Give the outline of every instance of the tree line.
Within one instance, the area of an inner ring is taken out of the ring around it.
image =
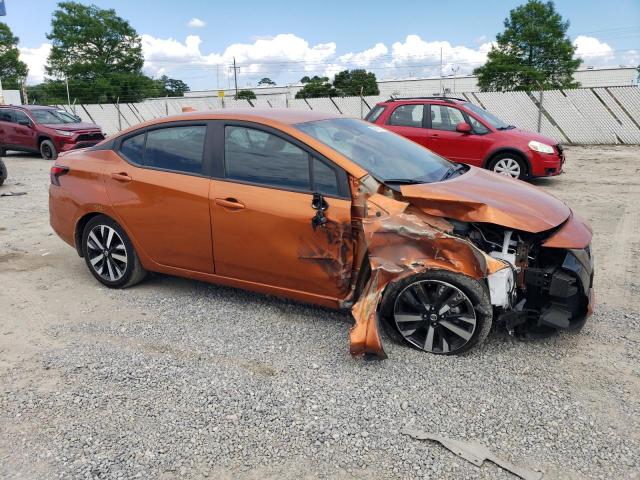
[[[128,21],[118,16],[114,9],[101,9],[94,5],[85,5],[72,1],[62,1],[52,15],[51,30],[47,35],[52,46],[46,65],[47,78],[43,83],[26,87],[29,100],[44,104],[67,103],[67,87],[72,98],[81,103],[136,102],[148,97],[181,96],[190,89],[182,80],[167,77],[151,78],[143,73],[144,60],[140,36]],[[573,88],[579,86],[572,78],[582,60],[575,58],[575,48],[567,35],[569,25],[556,10],[553,1],[528,0],[526,4],[511,10],[504,22],[504,31],[498,34],[485,64],[473,70],[482,91],[558,89]],[[379,91],[375,74],[362,69],[340,71],[331,82],[327,76],[305,76],[300,80],[304,87],[296,94],[296,98],[369,95],[378,95]],[[27,65],[19,59],[18,39],[6,24],[0,22],[0,78],[5,89],[18,89],[28,74]],[[236,98],[255,99],[255,92],[241,89]],[[272,86],[276,83],[266,76],[258,82],[258,86]]]

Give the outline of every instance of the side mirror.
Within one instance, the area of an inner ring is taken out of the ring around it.
[[[78,115],[73,115],[73,116],[77,123],[81,123],[82,121],[81,117],[77,116]]]
[[[456,131],[460,133],[466,134],[470,134],[472,132],[472,128],[471,127],[468,123],[464,122],[459,122],[456,126]]]
[[[329,206],[322,194],[314,193],[312,201],[312,208],[317,211],[315,215],[312,219],[312,227],[314,231],[319,227],[325,227],[327,223],[327,219],[324,212],[328,209]]]

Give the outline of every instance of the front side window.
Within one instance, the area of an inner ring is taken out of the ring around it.
[[[431,105],[431,128],[437,130],[456,131],[456,125],[461,122],[466,122],[463,114],[459,109],[442,105]]]
[[[324,162],[314,157],[312,165],[313,165],[313,172],[314,192],[322,193],[326,195],[335,196],[339,196],[339,190],[337,172],[334,168],[328,165]]]
[[[143,160],[144,166],[180,172],[201,174],[202,171],[206,126],[179,126],[147,131],[146,143]]]
[[[401,183],[427,183],[440,181],[452,166],[450,162],[414,142],[381,127],[359,120],[344,118],[336,118],[295,124],[295,128],[307,134],[341,154],[367,171],[379,181],[388,181],[395,180]]]
[[[423,126],[423,120],[424,104],[410,104],[398,106],[389,117],[388,125],[411,127],[417,127],[419,128]]]
[[[280,137],[264,131],[250,128],[234,126],[226,126],[225,131],[225,174],[226,178],[239,181],[289,189],[311,191],[311,184],[309,165],[309,156],[307,152]]]

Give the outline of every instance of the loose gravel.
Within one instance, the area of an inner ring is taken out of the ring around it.
[[[35,289],[34,295],[48,298],[50,314],[41,334],[34,329],[34,354],[8,360],[0,347],[0,478],[115,479],[119,478],[314,479],[458,478],[511,480],[516,477],[490,463],[476,467],[436,444],[416,441],[399,433],[405,424],[454,438],[482,442],[503,458],[544,472],[544,479],[639,479],[640,468],[640,312],[604,297],[595,314],[580,334],[562,334],[545,340],[522,342],[494,330],[484,345],[459,358],[428,355],[385,339],[388,361],[353,359],[348,355],[347,332],[352,322],[349,312],[337,312],[232,289],[154,274],[139,286],[117,292],[97,285],[69,246],[46,256],[32,255],[30,262],[16,249],[0,254],[0,279],[8,269],[14,282],[3,285],[13,295],[0,297],[14,317],[34,304],[19,297],[16,282]],[[62,269],[80,299],[68,298],[71,312],[54,300],[60,293],[53,275]],[[0,336],[10,340],[19,330],[6,319],[0,322]],[[630,277],[629,291],[638,293],[636,276]],[[29,222],[43,221],[39,210]],[[40,195],[31,191],[20,200]]]

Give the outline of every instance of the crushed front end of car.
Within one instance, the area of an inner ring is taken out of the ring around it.
[[[361,225],[355,229],[363,237],[355,244],[362,245],[355,256],[356,263],[368,259],[368,281],[360,289],[354,287],[352,311],[356,323],[350,332],[351,353],[355,355],[372,354],[385,357],[379,330],[382,321],[380,308],[385,292],[394,284],[413,275],[436,270],[451,272],[476,280],[487,288],[491,306],[490,319],[505,327],[511,334],[523,337],[545,335],[558,330],[573,330],[581,328],[593,310],[593,260],[590,248],[592,233],[587,224],[558,200],[533,187],[477,169],[473,169],[453,181],[389,189],[368,177],[356,185],[359,190],[354,196],[354,212],[361,212]]]

